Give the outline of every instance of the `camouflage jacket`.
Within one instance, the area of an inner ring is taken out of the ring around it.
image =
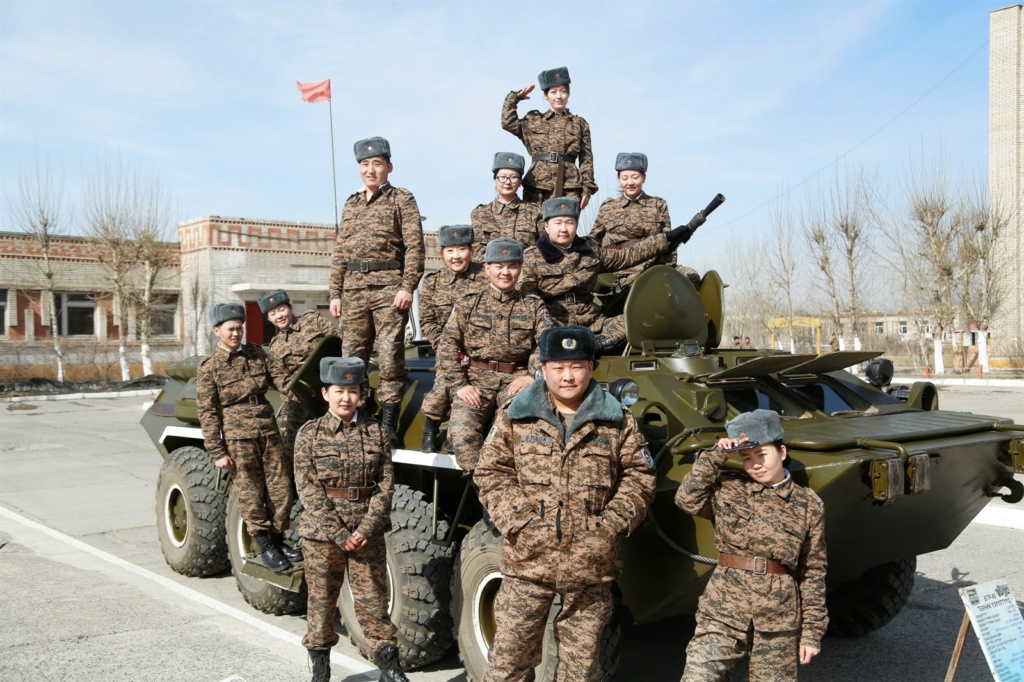
[[[586,120],[570,113],[567,109],[559,115],[550,110],[544,113],[533,109],[522,118],[518,118],[517,107],[519,100],[518,91],[511,91],[504,100],[501,117],[502,128],[520,139],[531,156],[551,152],[563,154],[567,157],[564,180],[564,188],[581,188],[584,195],[595,195],[598,190],[595,179],[590,127]],[[532,163],[523,179],[523,185],[550,190],[555,188],[557,164],[543,161]]]
[[[282,391],[322,338],[333,335],[340,335],[338,328],[317,312],[310,311],[293,320],[289,330],[277,330],[268,347],[269,354],[283,365],[285,376],[284,382],[278,386]]]
[[[718,471],[731,455],[717,449],[702,451],[680,486],[675,499],[677,505],[688,513],[714,521],[715,527],[715,544],[718,551],[748,557],[764,557],[781,563],[792,572],[786,575],[769,574],[759,575],[749,571],[717,567],[700,601],[700,611],[742,630],[753,620],[755,628],[763,632],[801,631],[801,644],[818,648],[828,622],[825,600],[826,553],[823,504],[815,493],[789,479],[776,488],[756,482],[743,472],[730,471],[719,475]]]
[[[425,251],[419,210],[415,199],[409,190],[395,187],[388,183],[377,190],[367,202],[364,189],[357,191],[346,200],[333,253],[329,288],[331,299],[340,299],[343,290],[362,289],[371,286],[399,286],[401,290],[412,294],[424,271]],[[380,270],[369,272],[348,272],[348,262],[360,260],[373,261],[399,261],[398,269]]]
[[[419,287],[419,301],[418,308],[420,328],[424,337],[429,340],[434,348],[438,347],[442,330],[457,300],[466,294],[480,291],[489,286],[489,280],[480,263],[471,262],[468,268],[461,273],[454,273],[446,267],[441,270],[426,274]]]
[[[284,385],[285,373],[283,366],[265,353],[262,347],[245,342],[236,352],[229,352],[220,346],[200,364],[196,378],[197,410],[206,449],[215,461],[229,454],[225,441],[256,438],[262,435],[278,432],[273,408],[265,397],[266,392],[277,385]]]
[[[538,345],[540,335],[551,323],[542,299],[516,290],[501,292],[489,284],[482,291],[467,295],[457,301],[451,315],[444,326],[437,349],[437,370],[443,380],[455,390],[469,384],[487,388],[497,388],[502,380],[491,371],[464,366],[460,360],[460,354],[477,361],[495,361],[524,366],[522,373],[533,372],[539,368]]]
[[[537,204],[522,201],[516,198],[506,205],[497,198],[490,203],[478,205],[471,213],[471,223],[474,233],[473,257],[478,262],[483,262],[487,243],[491,240],[500,237],[506,237],[518,240],[526,246],[532,246],[543,231],[542,210]]]
[[[670,230],[672,226],[667,203],[664,199],[641,193],[634,201],[623,195],[619,197],[606,199],[601,205],[593,227],[588,236],[597,243],[602,245],[613,244],[642,239]],[[653,264],[676,264],[676,252],[659,254],[634,266],[616,272],[622,287],[630,283],[647,267]]]
[[[390,515],[393,492],[393,467],[386,429],[379,421],[357,413],[354,423],[343,423],[339,418],[329,413],[304,425],[297,434],[294,454],[295,484],[303,509],[298,531],[302,537],[341,544],[355,531],[369,539],[382,535],[390,527]],[[376,487],[372,495],[362,499],[333,498],[326,495],[325,488]]]
[[[655,472],[650,452],[632,414],[593,380],[578,411],[565,426],[551,403],[545,382],[538,380],[515,396],[507,408],[500,411],[484,445],[474,477],[486,507],[504,538],[502,573],[533,581],[568,587],[612,581],[622,572],[618,536],[631,534],[643,522],[654,496]]]
[[[664,235],[655,235],[625,249],[615,250],[601,248],[588,238],[577,237],[567,250],[553,245],[545,233],[536,244],[525,251],[520,287],[522,291],[540,296],[546,303],[553,319],[563,324],[591,325],[598,313],[598,307],[590,300],[600,272],[617,270],[644,261],[667,249],[668,243]]]

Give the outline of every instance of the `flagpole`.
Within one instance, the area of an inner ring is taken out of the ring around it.
[[[334,224],[336,236],[337,236],[339,228],[338,216],[337,195],[336,167],[335,158],[335,148],[333,130],[333,115],[332,100],[328,98],[329,106],[330,127],[331,141],[332,171],[332,185],[334,193]]]

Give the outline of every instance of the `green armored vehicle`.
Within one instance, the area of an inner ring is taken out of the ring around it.
[[[625,571],[616,586],[621,608],[603,636],[602,651],[604,678],[610,680],[618,660],[619,621],[624,616],[643,623],[694,611],[717,557],[711,523],[685,514],[673,505],[674,493],[700,449],[711,446],[723,433],[725,420],[756,407],[776,410],[783,418],[793,479],[814,489],[825,503],[831,633],[858,636],[885,625],[904,606],[913,584],[917,555],[947,548],[994,495],[1020,502],[1024,489],[1012,474],[1024,471],[1024,427],[1006,419],[939,410],[935,386],[922,382],[900,392],[886,390],[893,366],[872,352],[839,352],[821,356],[784,354],[763,350],[720,350],[723,284],[715,271],[705,274],[699,290],[673,268],[659,265],[644,272],[627,291],[599,293],[606,314],[625,313],[628,346],[601,359],[594,376],[633,412],[656,453],[657,495],[650,514],[640,529],[621,543]],[[456,642],[470,679],[481,679],[494,632],[493,605],[500,581],[500,536],[483,522],[481,506],[451,454],[419,452],[423,420],[420,403],[434,381],[432,349],[417,343],[407,349],[410,378],[397,434],[404,445],[394,451],[397,486],[388,541],[391,616],[398,627],[401,653],[409,668],[437,661]],[[236,501],[204,451],[195,410],[195,373],[199,357],[169,367],[170,381],[141,420],[163,458],[156,500],[157,525],[165,557],[174,570],[190,576],[213,575],[231,567],[245,599],[265,612],[285,613],[305,607],[301,568],[281,577],[259,565],[258,552],[238,516]],[[290,387],[318,415],[325,411],[315,370],[319,356],[339,354],[338,339],[327,339]],[[350,638],[365,651],[348,588],[343,588],[339,606]],[[549,626],[538,679],[550,678],[557,656]],[[845,369],[868,362],[867,382]]]

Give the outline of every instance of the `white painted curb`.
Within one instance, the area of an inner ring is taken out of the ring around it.
[[[117,398],[150,395],[156,395],[161,389],[142,389],[125,391],[103,392],[85,392],[66,394],[45,394],[29,396],[16,396],[0,398],[0,403],[5,402],[10,403],[44,401],[58,401],[105,398]]]

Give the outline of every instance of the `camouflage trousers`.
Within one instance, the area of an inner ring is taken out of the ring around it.
[[[443,381],[439,376],[435,376],[435,381],[432,388],[423,399],[421,409],[425,416],[438,422],[444,421],[449,414],[452,404],[452,392],[448,384]]]
[[[395,286],[363,288],[343,291],[341,324],[343,355],[358,357],[368,363],[375,341],[377,347],[380,377],[377,393],[378,400],[382,403],[401,402],[407,375],[405,367],[405,331],[408,320],[408,311],[400,311],[391,306],[399,287]]]
[[[749,653],[750,658],[749,675],[750,682],[782,682],[797,679],[800,631],[764,632],[755,630],[752,621],[746,629],[739,629],[698,612],[696,631],[686,650],[686,665],[681,682],[726,682],[734,677],[732,672],[737,662]]]
[[[263,531],[282,533],[288,529],[291,509],[295,499],[292,458],[291,453],[285,450],[277,432],[254,439],[227,440],[227,450],[235,465],[232,484],[238,492],[239,511],[250,535]]]
[[[489,659],[491,663],[483,682],[528,682],[534,680],[534,669],[539,660],[550,609],[556,594],[561,594],[562,606],[553,623],[559,659],[555,677],[556,682],[596,682],[599,678],[600,637],[612,614],[614,606],[611,583],[601,583],[572,590],[559,592],[552,586],[504,576],[495,604],[496,635]]]
[[[346,552],[336,543],[304,538],[302,542],[305,576],[308,594],[307,609],[307,632],[301,643],[306,649],[331,649],[340,639],[334,627],[338,598],[347,571],[357,619],[364,633],[368,647],[374,654],[387,644],[397,645],[396,629],[387,612],[388,597],[387,589],[385,541],[383,535],[369,540],[365,546],[356,552]]]
[[[539,204],[548,199],[553,198],[554,192],[554,187],[547,189],[523,185],[523,201]],[[583,194],[582,188],[563,188],[562,196],[581,199]]]
[[[471,370],[471,375],[476,372],[485,372],[500,377],[495,388],[487,388],[473,384],[481,394],[481,407],[474,408],[460,398],[454,390],[451,391],[452,399],[451,415],[449,419],[449,436],[458,465],[467,473],[471,473],[478,462],[484,439],[491,426],[496,411],[508,403],[511,399],[507,392],[508,385],[522,374],[512,374],[493,372],[486,370]]]
[[[312,419],[301,402],[294,398],[282,397],[282,404],[278,418],[278,422],[283,431],[283,445],[289,455],[294,455],[295,438],[298,430],[307,422]]]

